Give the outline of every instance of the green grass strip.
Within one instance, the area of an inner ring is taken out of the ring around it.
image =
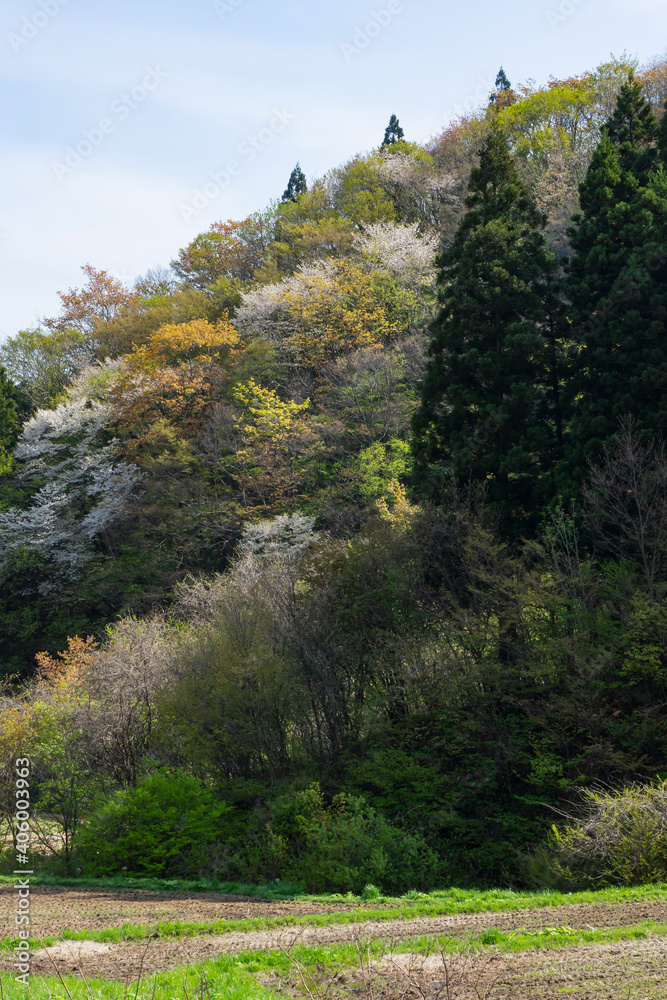
[[[643,902],[667,902],[667,883],[640,887],[610,888],[594,892],[562,893],[550,891],[536,892],[516,892],[509,890],[472,891],[454,889],[419,895],[417,899],[389,899],[371,907],[354,898],[357,908],[335,913],[273,916],[197,922],[161,921],[151,924],[124,923],[122,927],[112,927],[101,930],[63,930],[61,934],[46,939],[50,944],[59,939],[120,943],[125,940],[144,940],[157,934],[160,938],[179,938],[205,935],[277,929],[292,926],[315,926],[320,927],[369,921],[386,921],[514,910],[583,904]],[[349,901],[347,897],[330,895],[303,899],[329,905]],[[14,946],[18,941],[13,938],[0,939],[0,946]]]
[[[29,988],[15,982],[10,973],[0,975],[6,1000],[133,1000],[136,994],[136,1000],[196,1000],[199,996],[211,1000],[275,1000],[275,993],[259,985],[253,977],[259,973],[270,974],[283,978],[299,979],[293,962],[298,962],[307,975],[317,970],[318,977],[344,968],[348,970],[358,966],[359,956],[354,943],[315,946],[296,946],[290,951],[291,958],[279,951],[259,951],[221,955],[215,960],[145,977],[139,983],[128,986],[102,979],[89,980],[87,984],[77,977],[31,976]],[[441,951],[445,954],[480,952],[493,948],[501,952],[516,952],[547,949],[557,951],[584,944],[605,944],[667,936],[667,924],[643,920],[637,924],[620,928],[580,929],[563,926],[527,930],[503,931],[489,929],[477,934],[441,937],[426,936],[392,945],[392,953],[408,952],[430,954]],[[368,946],[369,957],[377,961],[387,952],[386,944],[371,942]]]
[[[112,876],[100,878],[65,876],[55,876],[44,874],[38,874],[31,877],[31,885],[53,887],[69,887],[79,889],[108,889],[153,891],[162,893],[171,892],[204,893],[211,892],[229,895],[240,895],[269,900],[291,899],[305,895],[302,887],[294,883],[284,882],[280,880],[264,885],[224,881],[214,878],[187,879],[181,878],[166,879],[119,876]],[[0,885],[11,885],[16,876],[0,876]]]

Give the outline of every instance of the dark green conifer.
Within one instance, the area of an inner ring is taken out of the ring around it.
[[[568,445],[570,469],[575,479],[584,476],[588,459],[597,459],[619,429],[623,416],[634,415],[638,433],[667,432],[667,349],[665,319],[665,221],[667,214],[665,175],[658,167],[658,126],[650,106],[631,74],[619,93],[616,110],[604,128],[585,180],[580,187],[581,211],[570,234],[573,251],[566,285],[571,323],[579,346],[571,387],[574,410]]]
[[[465,214],[450,249],[439,258],[440,312],[433,326],[434,335],[419,408],[413,422],[413,448],[416,480],[426,494],[434,495],[443,471],[451,471],[460,482],[484,483],[506,538],[530,533],[545,493],[545,474],[554,457],[557,435],[554,427],[556,403],[546,387],[552,380],[550,353],[546,335],[548,328],[547,285],[554,272],[553,256],[547,249],[543,233],[545,221],[519,177],[501,131],[495,123],[480,155],[480,165],[472,171]]]
[[[658,145],[659,155],[664,166],[667,167],[667,101],[663,113],[663,114],[658,137]]]
[[[657,158],[657,149],[655,145],[659,132],[659,128],[651,105],[643,95],[641,87],[631,71],[626,82],[621,88],[614,113],[606,126],[609,137],[618,151],[619,160],[622,170],[639,186],[647,182]]]
[[[287,187],[282,196],[282,202],[297,202],[299,195],[307,191],[307,184],[305,175],[302,170],[299,163],[297,163],[290,176]]]
[[[385,130],[383,141],[381,145],[381,149],[394,144],[399,141],[403,140],[404,136],[404,132],[399,123],[399,121],[396,115],[392,114],[388,125]]]
[[[16,442],[20,429],[15,398],[15,392],[13,384],[8,378],[5,369],[0,366],[0,473],[7,471],[11,463],[10,454]]]
[[[504,105],[512,103],[514,96],[511,91],[511,84],[502,66],[501,67],[495,81],[495,86],[496,90],[489,95],[489,99],[490,105],[495,106],[493,110],[498,110]]]

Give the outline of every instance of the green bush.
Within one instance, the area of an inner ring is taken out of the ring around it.
[[[117,792],[91,815],[79,831],[77,841],[77,862],[85,875],[113,875],[125,872],[148,876],[194,875],[216,866],[212,858],[225,833],[225,818],[232,811],[231,807],[215,799],[214,795],[194,778],[181,771],[171,773],[160,771],[142,779],[137,786]]]
[[[617,791],[584,790],[580,815],[565,825],[553,826],[546,847],[534,860],[533,869],[538,881],[553,887],[567,889],[585,889],[616,885],[629,886],[667,880],[667,780],[653,785],[631,785]]]
[[[251,836],[239,858],[245,877],[253,880],[279,877],[300,883],[310,892],[362,892],[369,883],[382,886],[385,892],[401,892],[415,885],[430,886],[440,878],[440,863],[421,836],[407,833],[393,826],[362,798],[340,793],[327,807],[320,786],[316,783],[305,790],[279,797],[271,806],[271,816]]]

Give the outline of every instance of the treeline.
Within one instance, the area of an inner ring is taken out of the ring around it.
[[[394,116],[378,149],[308,185],[298,164],[280,201],[245,221],[217,223],[178,253],[169,271],[148,274],[131,289],[87,264],[84,288],[63,293],[61,314],[4,344],[1,421],[5,464],[0,486],[1,655],[9,683],[0,733],[3,760],[32,754],[45,853],[57,821],[65,837],[65,864],[96,872],[209,873],[245,879],[299,878],[311,888],[358,889],[370,880],[390,891],[452,882],[522,884],[546,876],[532,853],[554,819],[548,808],[595,782],[621,783],[659,776],[665,757],[667,465],[662,446],[667,220],[667,63],[640,68],[617,59],[575,79],[513,89],[503,72],[485,109],[455,123],[425,147],[406,141]],[[176,824],[174,810],[196,788],[208,805]],[[146,850],[127,860],[140,830]]]

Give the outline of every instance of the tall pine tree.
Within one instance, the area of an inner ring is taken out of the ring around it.
[[[287,187],[282,196],[282,202],[297,202],[299,195],[307,191],[307,184],[305,175],[302,170],[299,163],[297,163],[290,176]]]
[[[580,187],[581,211],[570,234],[573,250],[566,286],[571,322],[579,348],[570,390],[574,409],[568,440],[569,465],[574,479],[583,477],[589,460],[596,460],[618,431],[622,417],[633,415],[638,430],[646,434],[667,433],[667,348],[665,316],[667,301],[667,248],[665,244],[667,212],[666,174],[660,162],[660,131],[650,105],[632,75],[620,90],[615,112],[604,128],[585,180]]]
[[[392,114],[388,125],[385,130],[383,141],[380,148],[382,149],[395,144],[395,143],[404,139],[404,132],[396,115]]]
[[[667,102],[666,102],[660,127],[658,138],[658,147],[659,153],[663,166],[667,166]]]
[[[496,90],[490,94],[489,100],[492,105],[500,101],[502,104],[501,95],[507,95],[511,90],[511,84],[502,66],[501,66],[496,78],[495,83]]]
[[[545,220],[519,178],[500,128],[495,122],[481,152],[479,166],[472,170],[465,214],[450,249],[439,258],[440,312],[433,325],[434,335],[420,405],[413,422],[413,447],[416,481],[426,493],[433,495],[444,472],[452,471],[460,482],[486,483],[490,503],[499,516],[504,537],[515,538],[531,532],[548,490],[544,480],[557,448],[556,412],[557,400],[552,393],[554,358],[547,339],[550,329],[557,337],[557,324],[550,327],[548,314],[549,282],[554,276],[554,257],[547,249],[543,233]]]
[[[11,451],[16,443],[20,429],[16,407],[14,386],[8,378],[5,369],[0,366],[0,474],[8,472],[11,467]]]

